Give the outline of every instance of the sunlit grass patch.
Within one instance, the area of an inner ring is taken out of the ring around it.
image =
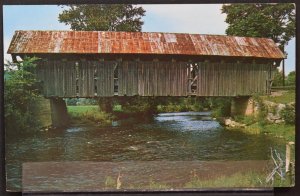
[[[82,123],[91,121],[103,124],[109,124],[111,123],[112,117],[111,115],[99,110],[99,107],[94,105],[87,105],[85,106],[68,106],[67,108],[72,122],[74,123],[78,122],[82,122]]]
[[[194,177],[191,181],[186,183],[184,187],[185,188],[223,188],[244,187],[264,187],[269,186],[264,183],[265,176],[264,175],[252,172],[247,172],[249,173],[239,173],[233,174],[229,176],[221,176],[216,178],[203,180],[198,178],[199,177]]]
[[[279,137],[283,138],[288,141],[295,141],[295,125],[281,124],[268,124],[263,127],[262,132],[270,134],[276,136],[274,137]]]
[[[277,103],[281,103],[286,104],[286,103],[295,102],[295,90],[287,90],[289,91],[284,91],[281,96],[262,96],[263,100],[265,100]]]

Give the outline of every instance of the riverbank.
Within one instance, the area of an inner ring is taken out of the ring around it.
[[[101,110],[98,105],[83,105],[81,106],[67,106],[69,116],[71,121],[71,125],[86,124],[97,124],[103,126],[109,126],[111,125],[113,121],[131,118],[134,118],[141,121],[147,119],[151,116],[154,115],[150,112],[140,111],[136,108],[135,110],[122,109],[121,105],[116,105],[113,109],[113,113],[107,113]]]
[[[111,125],[111,121],[112,121],[114,117],[110,114],[104,112],[99,109],[99,106],[95,105],[84,105],[80,106],[67,106],[68,113],[71,121],[71,125],[78,124],[95,123],[103,125]]]
[[[276,184],[266,183],[266,177],[269,173],[269,161],[134,161],[112,162],[78,162],[62,162],[25,163],[24,167],[24,171],[23,186],[24,190],[37,191],[51,190],[52,191],[86,191],[97,190],[106,191],[119,189],[124,190],[173,190],[185,188],[187,189],[210,188],[217,188],[265,187],[284,186],[281,184]],[[73,177],[80,176],[80,180]]]
[[[287,91],[282,91],[274,92],[268,96],[264,96],[254,97],[254,101],[256,102],[256,110],[254,114],[249,116],[235,116],[228,118],[221,117],[217,118],[222,125],[226,126],[228,130],[238,130],[246,133],[253,134],[269,134],[275,137],[282,138],[288,142],[295,141],[295,93],[292,89]]]

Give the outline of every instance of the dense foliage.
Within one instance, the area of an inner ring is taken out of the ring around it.
[[[283,76],[282,71],[279,71],[277,68],[274,73],[272,86],[282,86]],[[295,86],[296,82],[296,75],[295,71],[291,71],[285,78],[285,85],[288,86]]]
[[[296,84],[296,73],[297,72],[294,71],[290,72],[286,78],[286,80],[285,84],[288,86],[295,86]]]
[[[141,31],[142,29],[143,22],[141,19],[145,14],[145,10],[141,7],[128,4],[85,4],[81,5],[72,5],[62,6],[69,9],[62,10],[64,11],[59,14],[59,22],[64,23],[71,26],[72,31],[73,30],[101,31]]]
[[[275,43],[278,43],[280,47],[283,51],[285,45],[287,45],[288,41],[295,37],[295,4],[289,3],[267,4],[259,3],[254,4],[227,4],[223,5],[222,9],[222,13],[228,14],[227,15],[225,22],[229,24],[225,34],[239,36],[261,37],[265,37],[273,39]]]
[[[25,131],[36,126],[37,121],[35,119],[30,110],[30,105],[39,95],[39,86],[35,78],[35,70],[37,58],[25,58],[24,61],[15,64],[13,63],[8,63],[5,67],[5,72],[4,93],[5,127],[8,134],[12,129],[14,133]]]
[[[97,105],[97,100],[89,98],[66,98],[65,101],[68,106],[83,105]]]
[[[206,100],[208,100],[210,104],[210,108],[212,109],[212,115],[215,117],[221,117],[230,116],[231,114],[231,101],[232,101],[230,97],[213,97]]]
[[[295,106],[291,105],[287,105],[287,107],[280,112],[280,115],[284,120],[286,124],[294,125],[295,123]]]
[[[282,86],[283,82],[283,76],[282,72],[277,69],[274,70],[273,81],[272,86]]]

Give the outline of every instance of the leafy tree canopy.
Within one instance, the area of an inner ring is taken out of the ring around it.
[[[273,80],[273,84],[271,85],[276,86],[281,86],[282,84],[283,79],[283,75],[282,71],[280,71],[277,69],[275,69],[274,72]]]
[[[291,71],[288,75],[286,79],[286,85],[288,85],[292,86],[296,84],[296,72],[295,71]]]
[[[222,13],[228,14],[227,15],[225,22],[229,24],[225,34],[237,36],[262,37],[265,37],[273,39],[275,43],[279,44],[282,51],[284,50],[284,46],[295,36],[295,5],[291,3],[269,4],[265,4],[258,3],[254,4],[226,4],[222,6]]]
[[[141,19],[145,14],[145,10],[141,7],[130,4],[97,4],[93,5],[89,4],[90,5],[72,5],[62,6],[68,8],[59,14],[59,22],[64,23],[71,26],[72,31],[73,30],[101,31],[141,31],[142,29],[143,22]]]
[[[13,134],[19,131],[33,129],[37,127],[37,122],[35,118],[31,113],[29,109],[30,107],[30,103],[34,102],[35,98],[39,96],[40,87],[35,77],[35,71],[37,58],[26,58],[22,62],[14,63],[9,62],[5,66],[5,73],[4,90],[5,88],[4,94],[5,122],[5,127],[8,132]]]

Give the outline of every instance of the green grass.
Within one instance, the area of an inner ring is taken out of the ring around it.
[[[122,105],[117,105],[117,104],[113,106],[113,111],[116,112],[122,112],[123,110],[122,109]]]
[[[233,174],[229,176],[221,176],[217,178],[205,180],[202,180],[196,177],[189,182],[185,184],[184,188],[222,188],[243,187],[262,187],[271,186],[265,183],[264,184],[265,176],[265,175],[252,172],[248,172],[246,173],[239,173]]]
[[[280,180],[278,176],[275,176],[274,183],[270,182],[266,183],[266,178],[269,173],[265,171],[258,172],[250,171],[245,172],[238,172],[228,175],[222,175],[214,177],[210,177],[202,180],[199,176],[195,175],[192,176],[191,179],[187,179],[187,182],[180,185],[175,186],[167,183],[155,181],[151,178],[150,178],[148,183],[136,184],[131,184],[130,182],[122,181],[121,189],[138,189],[159,190],[179,188],[189,189],[208,188],[231,188],[266,187],[288,187],[293,185],[293,182],[287,177],[286,179]],[[107,189],[116,189],[117,185],[117,179],[110,176],[105,177],[104,188]]]
[[[266,118],[265,114],[267,114],[269,112],[273,112],[274,114],[274,111],[266,111],[261,112],[262,116],[235,116],[234,119],[238,122],[243,123],[247,125],[244,129],[238,129],[246,133],[255,134],[259,134],[261,133],[273,135],[273,136],[285,139],[287,141],[295,141],[295,123],[288,123],[287,119],[291,119],[295,117],[290,113],[294,111],[289,111],[285,112],[286,116],[286,121],[287,122],[278,124],[273,123],[269,123],[265,120]],[[295,102],[295,92],[294,90],[291,90],[283,92],[282,96],[273,96],[275,97],[267,96],[260,96],[261,100],[266,100],[277,103],[281,103],[286,104],[291,102]]]
[[[286,104],[286,103],[295,102],[295,90],[289,90],[285,92],[284,91],[282,96],[262,96],[263,100],[265,100],[277,103],[281,103]]]
[[[286,178],[287,179],[280,180],[278,176],[275,176],[275,179],[272,185],[272,182],[268,182],[268,184],[265,180],[267,175],[266,173],[260,173],[254,172],[248,171],[250,172],[240,173],[236,173],[229,176],[221,176],[217,178],[213,179],[203,180],[194,177],[191,181],[185,184],[184,188],[230,188],[251,187],[288,187],[293,185],[293,183],[290,179]]]
[[[157,110],[159,113],[172,112],[181,112],[194,111],[198,112],[199,111],[203,111],[203,108],[200,103],[192,104],[186,103],[182,102],[184,103],[177,103],[179,104],[174,103],[170,103],[165,105],[159,105],[157,106]]]
[[[285,123],[279,124],[265,124],[264,126],[260,126],[257,122],[246,127],[243,131],[247,133],[258,134],[263,133],[272,135],[275,137],[282,138],[289,142],[290,141],[295,141],[295,125],[283,124]]]
[[[96,105],[84,105],[82,106],[67,106],[68,112],[72,114],[80,114],[93,110],[99,110],[99,107]]]
[[[83,123],[94,122],[105,125],[110,124],[111,124],[112,117],[111,115],[99,110],[99,107],[94,105],[86,105],[84,106],[69,106],[67,107],[70,118],[72,123]]]
[[[263,127],[263,131],[264,133],[268,133],[275,136],[276,137],[284,138],[287,141],[295,141],[295,125],[279,124],[268,124]]]

